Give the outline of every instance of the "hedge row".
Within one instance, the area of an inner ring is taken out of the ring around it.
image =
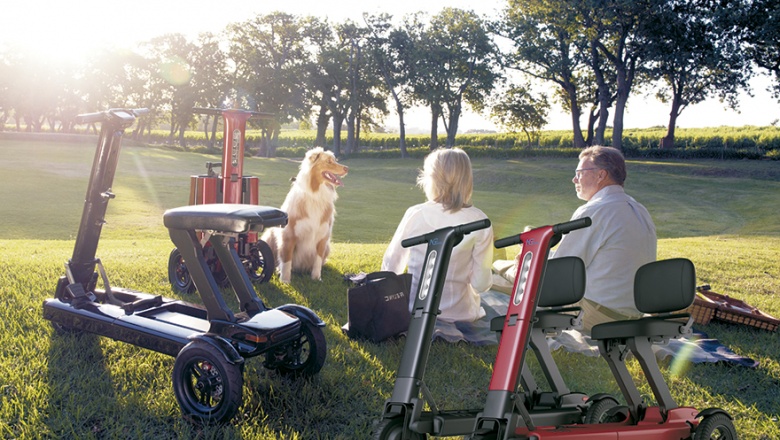
[[[666,132],[664,128],[634,129],[624,131],[623,148],[628,157],[663,158],[769,159],[780,160],[780,127],[749,127],[726,127],[699,129],[679,129],[676,134],[674,148],[660,149],[658,145]],[[469,152],[474,157],[521,157],[536,156],[549,157],[576,156],[578,150],[573,148],[573,135],[567,131],[543,131],[532,147],[528,147],[526,137],[521,134],[500,133],[492,134],[465,134],[457,136],[455,145]],[[360,150],[349,155],[360,157],[400,157],[398,134],[373,134],[361,135]],[[305,151],[315,145],[315,135],[313,131],[292,130],[281,132],[274,155],[286,157],[301,157]],[[412,135],[406,137],[407,152],[413,157],[423,157],[429,150],[430,136]],[[195,149],[206,144],[203,132],[190,131],[185,134],[185,141],[189,149]],[[170,144],[168,132],[156,130],[145,136],[143,141],[154,144]],[[247,130],[246,143],[249,153],[259,145],[261,137],[259,132]],[[221,132],[218,133],[217,148],[221,146]],[[325,143],[332,146],[332,137],[328,136]],[[440,137],[439,144],[444,146],[445,138]],[[611,132],[606,137],[610,140]]]

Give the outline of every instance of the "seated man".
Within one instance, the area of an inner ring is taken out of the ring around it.
[[[623,186],[626,176],[625,160],[621,152],[613,147],[594,146],[581,151],[573,180],[577,197],[587,202],[575,211],[572,218],[591,217],[593,226],[573,231],[564,236],[552,257],[579,256],[585,263],[587,280],[584,298],[578,304],[584,311],[582,332],[589,335],[591,327],[600,323],[641,317],[642,313],[637,310],[633,298],[633,285],[635,273],[640,266],[656,260],[657,247],[655,226],[646,208],[624,192]]]

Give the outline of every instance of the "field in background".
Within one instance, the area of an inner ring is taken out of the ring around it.
[[[407,206],[424,200],[414,181],[422,160],[351,158],[344,161],[351,169],[339,192],[333,254],[319,283],[298,275],[289,286],[274,281],[260,288],[260,296],[271,305],[293,302],[311,307],[327,322],[328,358],[320,376],[312,382],[291,382],[265,371],[259,361],[249,360],[245,374],[244,405],[234,423],[226,427],[199,429],[181,419],[171,388],[172,358],[107,339],[89,336],[56,336],[41,315],[41,302],[49,297],[71,251],[81,213],[94,147],[93,142],[59,143],[0,141],[2,188],[0,199],[3,227],[0,231],[0,436],[6,438],[142,438],[347,439],[366,438],[391,390],[403,341],[375,344],[348,340],[339,329],[346,321],[346,288],[342,274],[377,270],[386,244]],[[688,257],[696,264],[699,283],[711,283],[713,290],[740,298],[780,318],[780,266],[780,222],[776,221],[780,197],[780,172],[775,161],[657,160],[630,160],[626,191],[645,204],[653,216],[659,232],[659,258]],[[174,297],[167,282],[167,256],[172,246],[160,219],[165,209],[187,203],[190,175],[205,173],[205,162],[219,160],[217,156],[127,145],[122,153],[104,233],[98,252],[114,285]],[[733,415],[742,439],[780,439],[780,341],[777,334],[723,324],[712,324],[701,328],[739,353],[761,362],[756,369],[707,364],[663,369],[678,402],[701,408],[721,405]],[[519,232],[526,226],[564,222],[578,205],[571,182],[575,159],[475,159],[475,204],[489,214],[498,238]],[[434,344],[427,381],[440,407],[452,409],[478,406],[483,402],[495,347],[475,347],[464,344]],[[245,174],[260,177],[260,203],[279,207],[298,166],[297,158],[245,159]],[[618,391],[603,360],[558,351],[554,354],[572,388],[588,393]]]

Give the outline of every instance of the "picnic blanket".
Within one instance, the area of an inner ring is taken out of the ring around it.
[[[497,290],[491,290],[481,295],[481,304],[486,313],[485,317],[473,322],[446,322],[438,320],[434,332],[434,340],[438,339],[453,343],[462,341],[478,345],[490,345],[498,343],[496,334],[490,331],[490,322],[493,317],[505,315],[508,307],[509,295]],[[695,332],[692,337],[686,338],[672,339],[666,345],[655,345],[654,349],[657,359],[661,360],[672,356],[674,362],[685,361],[693,363],[716,362],[723,362],[753,368],[759,366],[758,362],[750,358],[739,356],[716,339],[710,339],[704,332]],[[595,357],[600,356],[596,343],[587,336],[576,330],[563,331],[560,336],[547,339],[552,350],[560,349]]]

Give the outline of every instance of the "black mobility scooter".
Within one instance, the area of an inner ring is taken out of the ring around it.
[[[81,221],[72,257],[66,264],[66,275],[59,278],[54,297],[43,302],[43,314],[59,331],[90,332],[176,357],[173,372],[173,386],[177,400],[185,416],[199,423],[224,423],[233,417],[242,401],[243,367],[246,358],[264,355],[264,367],[289,375],[314,375],[323,367],[327,350],[322,328],[325,324],[313,311],[300,305],[290,304],[270,309],[260,300],[236,250],[235,240],[239,234],[263,231],[265,227],[284,227],[287,222],[287,214],[275,208],[246,204],[211,204],[174,208],[165,212],[163,220],[172,240],[188,263],[189,272],[203,302],[201,305],[111,286],[102,264],[95,256],[108,203],[115,195],[111,192],[123,133],[145,109],[113,109],[103,112],[78,116],[80,123],[101,123],[101,131],[91,173]],[[228,307],[204,255],[206,243],[214,250],[237,298],[240,310],[236,314]]]

